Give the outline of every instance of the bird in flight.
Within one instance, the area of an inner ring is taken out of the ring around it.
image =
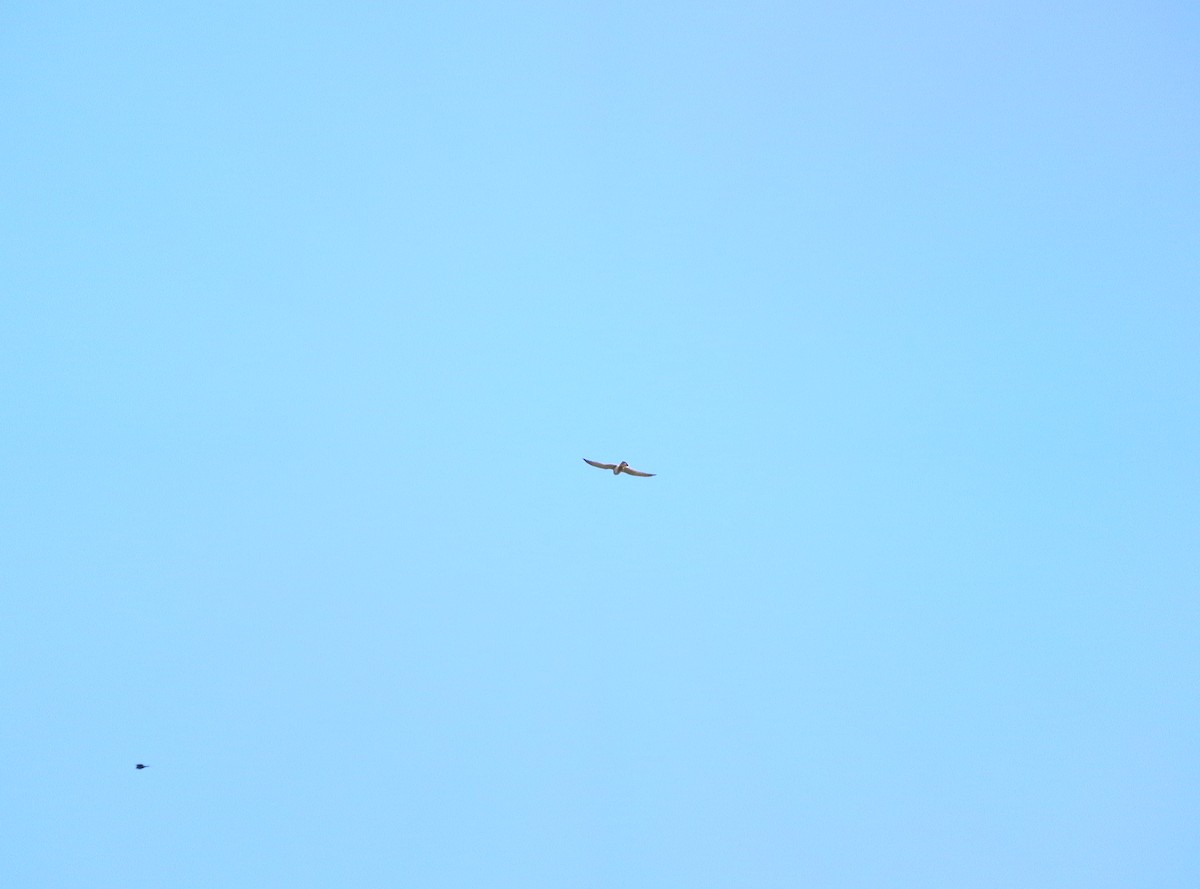
[[[614,464],[602,463],[583,458],[585,462],[594,467],[610,470],[616,475],[623,473],[639,477],[651,477],[656,474],[643,472],[630,468],[627,462],[623,461],[618,464]]]
[[[136,769],[140,770],[146,768],[147,766],[143,764],[139,763],[137,764],[136,765]]]

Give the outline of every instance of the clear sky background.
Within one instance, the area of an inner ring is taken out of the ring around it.
[[[375,2],[207,2],[10,2],[0,10],[0,690],[0,853],[5,885],[30,889],[381,887],[535,889],[1198,887],[1200,879],[1200,12],[1187,2]],[[580,459],[627,460],[656,478],[612,477]]]

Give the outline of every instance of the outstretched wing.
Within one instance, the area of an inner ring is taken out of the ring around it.
[[[616,469],[617,464],[610,464],[602,463],[583,458],[585,462],[594,467],[609,470]]]
[[[656,474],[638,471],[626,466],[621,471],[633,476],[644,477],[652,477]]]

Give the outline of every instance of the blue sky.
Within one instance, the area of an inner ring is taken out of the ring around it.
[[[93,889],[155,887],[955,887],[1180,887],[1200,884],[1200,607],[1197,600],[1200,413],[1200,16],[1186,3],[742,3],[9,3],[0,14],[0,65],[7,136],[0,144],[0,496],[2,856],[11,886]],[[582,464],[583,456],[655,471],[654,479],[616,478]]]

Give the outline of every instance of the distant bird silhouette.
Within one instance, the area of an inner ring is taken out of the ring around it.
[[[603,469],[610,470],[616,475],[623,473],[639,477],[651,477],[656,474],[638,471],[630,468],[627,462],[623,461],[618,464],[612,464],[602,463],[583,458],[585,462],[592,466]]]
[[[136,769],[140,770],[146,768],[147,766],[143,764],[139,763],[137,764],[136,765]]]

